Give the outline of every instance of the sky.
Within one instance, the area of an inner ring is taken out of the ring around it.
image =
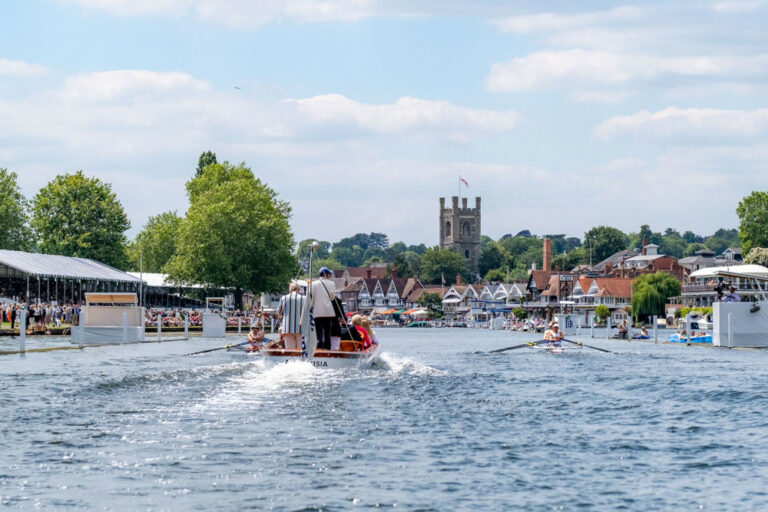
[[[737,228],[736,206],[741,198],[768,185],[768,0],[643,1],[636,4],[604,1],[420,0],[3,0],[0,7],[0,166],[18,174],[22,191],[29,198],[58,174],[80,170],[111,184],[131,220],[131,239],[153,215],[173,209],[182,215],[188,206],[184,184],[194,173],[200,153],[211,149],[220,161],[243,162],[293,206],[292,226],[297,240],[312,238],[335,241],[358,232],[380,232],[407,243],[438,244],[439,196],[482,196],[482,232],[493,238],[527,229],[536,234],[562,233],[580,237],[593,226],[607,225],[634,232],[644,223],[659,232],[668,227],[709,235],[720,227]],[[459,175],[470,184],[460,189]]]

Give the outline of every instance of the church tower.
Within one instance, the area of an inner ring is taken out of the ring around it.
[[[440,197],[440,248],[453,250],[460,254],[464,259],[468,269],[472,274],[477,274],[479,269],[481,226],[481,197],[475,197],[475,208],[468,208],[467,198],[462,198],[460,208],[458,196],[453,196],[451,208],[445,208],[445,198]]]

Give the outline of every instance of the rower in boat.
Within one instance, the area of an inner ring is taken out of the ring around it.
[[[545,332],[544,336],[544,340],[546,340],[549,346],[554,347],[560,347],[564,338],[563,334],[559,330],[559,325],[556,323],[550,323],[550,328]]]

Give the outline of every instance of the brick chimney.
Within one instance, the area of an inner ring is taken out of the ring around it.
[[[648,239],[645,237],[643,237],[642,242],[642,254],[643,256],[647,255],[647,251],[646,247],[648,244]]]
[[[368,279],[371,279],[372,277],[372,271],[370,268],[366,270],[366,275]]]
[[[551,240],[546,237],[543,241],[543,263],[542,270],[547,271],[547,272],[551,271],[552,260],[551,247]]]
[[[390,272],[390,275],[392,279],[397,278],[397,269],[393,267]]]
[[[456,283],[457,285],[461,285],[462,283],[462,278],[460,274],[457,274],[456,279]]]

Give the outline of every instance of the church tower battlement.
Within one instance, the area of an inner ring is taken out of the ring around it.
[[[469,208],[467,198],[461,198],[461,208],[459,204],[459,196],[453,196],[451,208],[445,208],[445,198],[440,197],[440,249],[453,249],[464,258],[467,267],[472,274],[477,274],[479,267],[481,231],[481,197],[475,197],[475,208]]]

